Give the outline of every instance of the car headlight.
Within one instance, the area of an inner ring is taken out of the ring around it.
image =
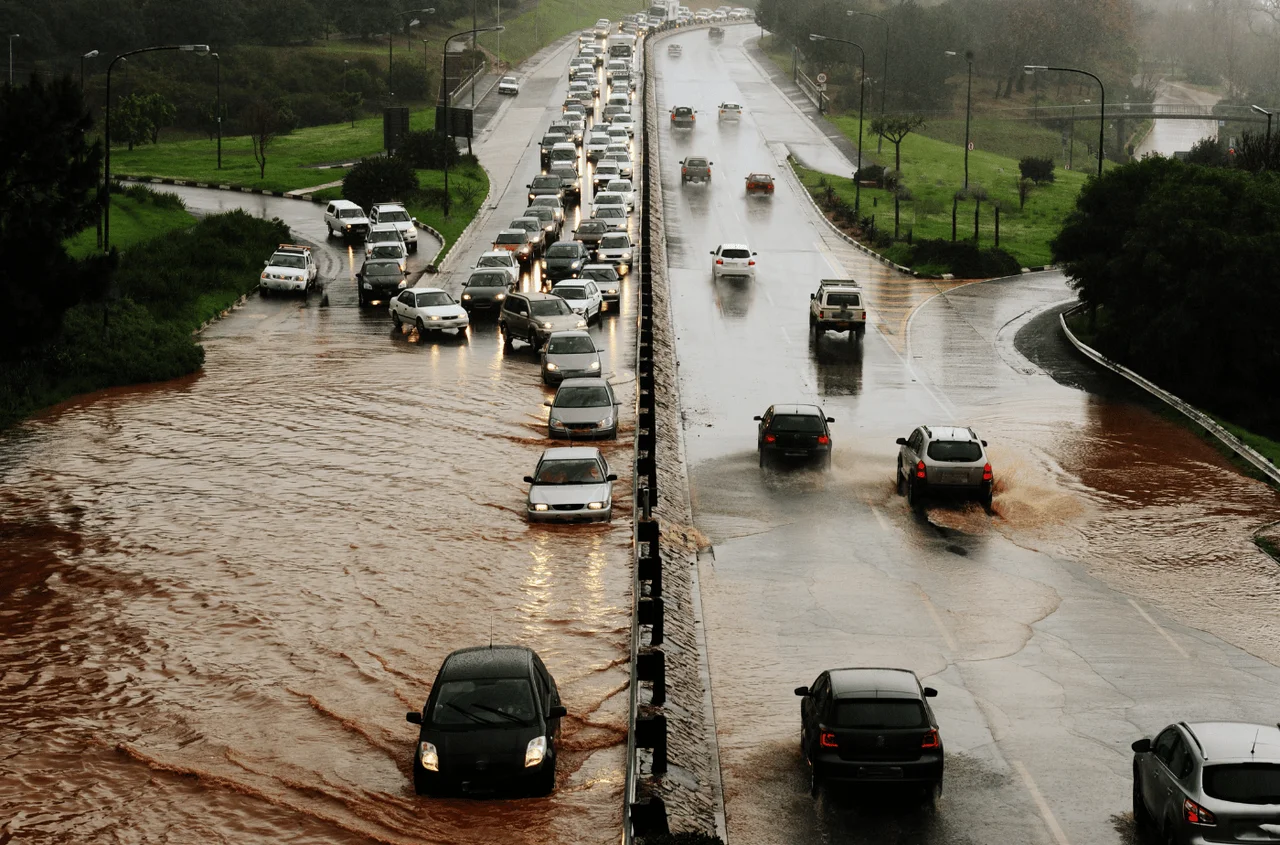
[[[546,362],[546,369],[550,371],[556,371],[559,369],[557,364],[553,362]]]
[[[526,749],[525,762],[525,768],[540,765],[546,755],[547,747],[546,736],[539,736],[529,741]]]
[[[575,327],[578,328],[587,328],[587,323],[583,320],[578,320]]]
[[[402,280],[397,284],[398,289],[402,289],[406,287],[407,285],[407,280]]]
[[[574,260],[570,265],[572,269],[577,269],[579,266],[581,262],[580,260]]]
[[[542,259],[540,262],[542,269],[546,269],[547,265],[547,263],[546,259]]]
[[[469,300],[472,298],[470,294],[463,293],[461,297],[464,300]]]
[[[434,321],[438,321],[442,319],[442,317],[438,315],[431,315],[430,314],[429,319]]]
[[[612,415],[610,415],[598,421],[597,426],[602,428],[612,426],[614,419]]]
[[[587,508],[593,510],[600,510],[604,508],[604,502],[594,501],[587,504]]]
[[[499,293],[495,295],[495,300],[500,301],[504,300],[505,298],[505,294],[503,293]]]
[[[541,323],[541,328],[549,330],[553,328],[552,323],[548,322]]]
[[[589,369],[594,370],[600,370],[600,361],[596,361],[591,363]]]
[[[539,512],[544,512],[549,510],[549,505],[542,503],[536,503],[532,505],[532,510]]]
[[[260,276],[261,281],[262,280],[266,280],[269,278],[269,274],[265,272],[263,272]]]
[[[420,764],[425,770],[439,772],[439,760],[437,750],[433,744],[429,742],[419,742],[419,752]]]
[[[365,282],[362,287],[366,290],[372,290],[373,287],[371,283],[367,282]]]
[[[631,251],[621,253],[621,259],[624,261],[629,261],[631,258]]]
[[[563,428],[563,423],[558,419],[553,416],[549,418],[549,426],[555,428]]]
[[[619,291],[615,288],[610,288],[612,289],[608,289],[607,293],[611,295],[617,295]]]

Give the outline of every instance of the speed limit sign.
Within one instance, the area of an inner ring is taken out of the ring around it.
[[[969,151],[973,151],[975,150],[975,146],[973,142],[969,142],[967,146],[967,147]]]
[[[816,78],[819,84],[825,84],[827,81],[827,75],[824,73],[819,73]]]

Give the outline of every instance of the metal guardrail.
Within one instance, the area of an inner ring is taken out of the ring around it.
[[[1280,487],[1280,469],[1206,414],[1126,367],[1113,361],[1078,339],[1067,324],[1067,316],[1080,312],[1084,305],[1077,305],[1059,315],[1061,327],[1069,342],[1088,358],[1107,369],[1120,375],[1177,410],[1196,423],[1264,475],[1274,484]]]
[[[797,69],[795,81],[802,92],[818,109],[821,114],[824,110],[823,102],[826,96],[822,93],[821,87],[801,70]]]
[[[1265,123],[1266,117],[1253,112],[1246,106],[1217,105],[1213,106],[1196,106],[1175,104],[1129,103],[1107,103],[1105,114],[1108,119],[1149,119],[1230,120],[1234,122]],[[1098,121],[1100,109],[1095,105],[1054,106],[1022,107],[989,110],[988,115],[1005,119],[1022,120]]]

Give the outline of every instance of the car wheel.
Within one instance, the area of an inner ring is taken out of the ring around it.
[[[505,324],[499,324],[499,331],[502,338],[503,348],[508,351],[512,349],[512,338],[510,332]]]
[[[393,311],[392,314],[392,319],[394,327],[399,331],[402,327],[402,322],[398,314]]]
[[[332,228],[331,224],[326,224],[327,232],[327,238],[334,238],[335,234]]]
[[[920,804],[923,809],[931,809],[935,807],[942,790],[942,781],[924,786],[921,790],[920,799]]]
[[[991,511],[993,503],[993,489],[987,488],[979,495],[979,502],[984,509],[989,512]]]
[[[432,792],[430,785],[427,780],[426,774],[415,761],[413,767],[413,778],[415,794],[422,796],[429,796]]]
[[[533,790],[536,795],[543,796],[549,795],[555,790],[556,777],[555,758],[551,758],[551,765],[538,775]]]
[[[362,290],[358,290],[358,305],[363,308],[367,303],[365,294]]]
[[[262,286],[259,290],[260,294],[260,297],[265,299],[270,297],[270,289]]]
[[[831,453],[832,452],[828,451],[825,458],[823,462],[823,469],[826,471],[830,471],[832,467],[832,462],[833,458]]]
[[[906,485],[904,477],[900,471],[896,471],[896,493],[900,496],[904,496],[906,492]]]
[[[426,334],[427,330],[421,318],[417,318],[415,324],[418,331],[420,340],[424,338]]]
[[[918,509],[923,504],[923,497],[922,492],[918,489],[917,484],[914,479],[909,479],[906,484],[906,497],[908,505],[914,509]]]
[[[1133,774],[1132,797],[1132,805],[1135,827],[1137,833],[1138,841],[1143,841],[1152,828],[1152,820],[1145,803],[1140,781],[1139,773],[1135,764]]]
[[[414,242],[410,247],[409,251],[415,255],[418,251],[418,243]]]
[[[822,781],[817,769],[816,765],[811,759],[809,762],[809,792],[811,797],[815,798],[819,797],[822,786]]]

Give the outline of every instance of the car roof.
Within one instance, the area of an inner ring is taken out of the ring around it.
[[[960,427],[943,425],[945,426],[923,426],[932,441],[975,441],[979,439],[971,429]]]
[[[561,300],[561,298],[548,293],[538,292],[521,293],[520,295],[531,301]]]
[[[590,338],[589,332],[582,330],[562,330],[552,332],[548,338],[571,337],[586,337]],[[590,451],[599,451],[589,447],[578,447]],[[554,449],[548,449],[547,452],[558,451]],[[567,449],[564,451],[573,451],[573,449]]]
[[[481,253],[480,258],[500,256],[506,258],[514,258],[509,250],[490,250]],[[484,269],[493,269],[491,268],[481,268]]]
[[[560,388],[569,387],[589,387],[602,386],[609,387],[608,383],[603,377],[595,377],[568,378],[561,381]]]
[[[1222,761],[1232,759],[1256,759],[1261,762],[1280,760],[1280,725],[1237,722],[1199,722],[1182,724],[1193,736],[1201,748],[1206,762]]]
[[[718,246],[722,250],[730,248],[750,250],[750,248],[747,244],[739,243],[723,243]]]
[[[852,697],[870,693],[889,693],[888,697],[899,697],[905,694],[913,698],[919,699],[921,694],[918,680],[911,670],[876,667],[849,667],[829,670],[833,694],[837,697]]]
[[[350,200],[342,199],[331,200],[331,204],[337,207],[348,208],[354,208],[362,210],[360,206]]]
[[[375,209],[382,210],[399,210],[404,211],[405,209],[402,203],[396,202],[387,202],[385,203],[377,203],[372,206],[371,210]]]
[[[819,406],[804,404],[776,404],[771,407],[775,415],[824,416],[822,410]]]
[[[443,289],[435,287],[412,287],[403,292],[420,293],[446,293]]]
[[[465,648],[454,651],[445,660],[440,671],[440,680],[452,680],[503,677],[527,677],[530,673],[530,666],[533,654],[532,650],[522,646],[506,645],[491,645]]]
[[[398,226],[394,223],[375,223],[370,228],[370,232],[382,231],[395,232],[399,232]]]

